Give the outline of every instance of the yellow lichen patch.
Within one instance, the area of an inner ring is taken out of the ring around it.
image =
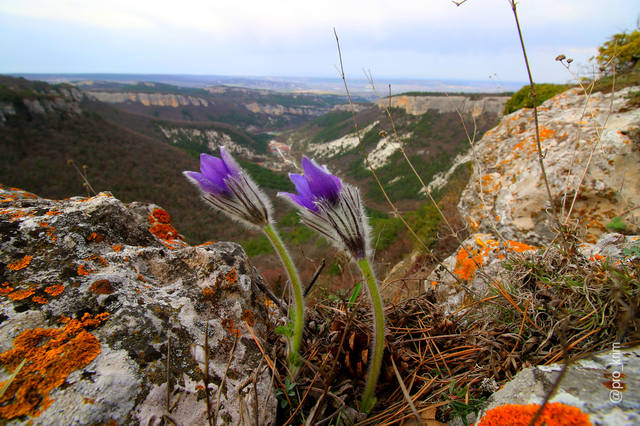
[[[27,329],[15,338],[13,348],[0,355],[0,361],[9,371],[13,371],[25,358],[27,362],[0,399],[0,416],[8,420],[25,415],[36,417],[54,401],[49,396],[50,391],[63,384],[70,373],[89,364],[101,351],[99,340],[84,328],[97,326],[108,317],[107,313],[98,315],[93,319],[88,313],[80,320],[74,319],[69,321],[63,329]]]
[[[26,255],[23,258],[15,262],[8,264],[7,267],[8,269],[16,271],[19,270],[26,268],[30,263],[33,258],[32,256]]]
[[[46,293],[54,297],[57,296],[63,292],[65,288],[62,284],[56,284],[46,287],[44,290]]]
[[[35,289],[26,289],[24,290],[18,290],[11,293],[8,296],[11,300],[18,301],[26,299],[30,297],[34,294],[35,294]]]

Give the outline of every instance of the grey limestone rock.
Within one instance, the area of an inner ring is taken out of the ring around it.
[[[569,365],[566,372],[550,402],[558,402],[576,407],[588,415],[595,426],[605,425],[620,426],[640,424],[640,347],[625,349],[615,346],[609,351],[594,355]],[[540,404],[560,373],[562,366],[558,364],[528,368],[520,372],[500,390],[491,396],[479,418],[490,409],[507,404]]]
[[[261,425],[274,424],[276,401],[270,373],[256,340],[268,354],[273,349],[267,338],[270,325],[268,302],[255,285],[261,279],[238,244],[224,242],[194,247],[186,244],[171,225],[168,214],[156,206],[137,203],[127,206],[106,192],[90,198],[76,197],[64,200],[48,200],[14,188],[0,187],[0,381],[5,380],[23,358],[28,361],[0,401],[0,418],[12,424],[93,424],[113,422],[120,424],[160,424],[164,415],[183,425],[207,424],[204,378],[205,350],[208,360],[210,398],[215,408],[218,387],[222,386],[217,424],[238,424],[243,416],[254,416],[256,397]],[[209,348],[203,347],[207,329]]]

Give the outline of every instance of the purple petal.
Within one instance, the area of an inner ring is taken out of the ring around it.
[[[317,198],[323,198],[333,202],[337,201],[342,185],[340,179],[333,175],[324,167],[319,166],[313,161],[303,156],[302,165],[309,188],[310,192]]]
[[[313,199],[313,195],[310,190],[308,180],[303,176],[298,174],[294,174],[290,173],[289,178],[295,186],[298,193],[302,196],[306,198]]]
[[[242,169],[240,167],[230,154],[229,154],[224,146],[220,146],[220,154],[223,161],[228,171],[228,173],[234,176],[238,176],[241,172]]]
[[[214,157],[210,155],[202,153],[200,156],[200,166],[202,174],[209,179],[214,181],[223,182],[224,178],[229,174],[229,170],[225,164],[220,158]]]
[[[216,194],[226,194],[229,192],[228,189],[224,183],[220,183],[209,179],[201,173],[190,171],[184,171],[184,175],[197,185],[205,192]]]
[[[317,212],[319,208],[315,204],[312,199],[308,198],[302,197],[297,194],[285,192],[278,192],[277,196],[286,196],[290,198],[293,202],[302,207],[312,211]]]

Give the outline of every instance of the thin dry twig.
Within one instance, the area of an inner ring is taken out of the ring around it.
[[[217,395],[217,399],[214,417],[213,422],[214,425],[217,424],[217,420],[218,418],[221,401],[221,397],[222,389],[225,384],[227,375],[235,352],[236,344],[238,340],[238,335],[236,334],[234,341],[228,360],[221,382],[218,388]]]
[[[213,420],[211,416],[211,405],[209,391],[209,357],[208,353],[209,349],[208,338],[208,328],[209,324],[208,319],[205,326],[204,349],[204,376],[203,381],[204,381],[206,401],[207,413],[207,418],[210,426],[213,426]]]
[[[412,400],[400,374],[394,361],[392,356],[391,361],[394,371],[396,377],[399,385],[402,391],[404,397],[411,409],[415,417],[416,421],[419,426],[422,426],[422,422],[419,414]]]
[[[548,198],[551,206],[552,212],[556,212],[556,207],[552,195],[547,176],[544,164],[540,136],[537,106],[535,86],[533,80],[531,72],[524,42],[517,13],[515,0],[509,0],[509,1],[514,17],[521,46],[524,58],[530,85],[533,105],[533,112],[538,156],[538,160],[545,185]]]

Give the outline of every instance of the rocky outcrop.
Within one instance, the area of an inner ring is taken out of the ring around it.
[[[606,229],[605,225],[618,215],[630,223],[639,223],[640,215],[640,109],[627,109],[627,94],[639,88],[628,88],[612,94],[596,93],[587,98],[577,88],[567,91],[543,103],[539,109],[540,137],[547,177],[558,217],[566,226],[577,227],[587,242],[595,242]],[[472,153],[473,174],[461,197],[459,209],[473,230],[480,232],[494,232],[495,227],[505,238],[542,245],[553,237],[553,224],[550,218],[550,205],[538,161],[533,115],[531,109],[522,109],[504,117],[498,126],[491,130],[476,144]]]
[[[52,86],[51,90],[41,93],[30,93],[21,97],[21,91],[16,91],[16,100],[13,102],[0,102],[0,125],[6,122],[9,117],[17,114],[16,106],[25,108],[31,116],[45,116],[49,114],[55,114],[78,115],[82,113],[79,103],[83,98],[83,93],[74,88],[55,88]]]
[[[568,366],[567,370],[557,390],[549,401],[551,403],[558,403],[577,408],[588,416],[591,423],[596,426],[612,425],[621,426],[640,424],[640,396],[637,391],[640,387],[640,347],[622,349],[619,345],[614,345],[611,350],[578,361]],[[526,405],[531,404],[541,404],[546,395],[562,370],[562,365],[554,365],[533,367],[522,370],[500,390],[491,396],[479,417],[480,419],[489,411],[510,404]],[[571,418],[565,418],[566,423],[570,423]]]
[[[276,116],[289,115],[312,116],[316,116],[321,115],[329,111],[329,108],[307,107],[302,106],[300,107],[289,107],[277,104],[264,104],[252,102],[244,105],[248,110],[254,113],[258,113]]]
[[[493,114],[501,117],[505,104],[509,98],[508,96],[489,96],[478,99],[473,99],[469,96],[451,95],[453,96],[414,96],[401,95],[391,97],[391,103],[387,97],[375,102],[381,108],[391,107],[404,109],[408,114],[415,115],[421,115],[433,110],[442,113],[454,112],[458,111],[463,114],[470,114],[476,117],[486,113]]]
[[[25,363],[0,400],[0,417],[11,424],[165,424],[170,420],[176,424],[208,424],[204,371],[208,359],[208,393],[213,408],[220,401],[217,424],[240,424],[240,419],[257,406],[261,424],[274,424],[276,402],[270,372],[261,351],[272,352],[267,338],[270,305],[256,286],[261,279],[237,243],[211,243],[193,247],[186,244],[170,222],[169,215],[157,206],[139,203],[125,205],[106,192],[90,198],[76,197],[60,201],[43,199],[19,189],[0,187],[0,362],[4,381],[25,359]],[[204,342],[208,331],[208,348]]]
[[[199,106],[206,107],[210,104],[207,99],[200,97],[175,94],[149,93],[139,92],[117,92],[95,91],[90,91],[89,94],[99,101],[107,103],[123,103],[127,102],[140,103],[145,106],[155,106],[172,107],[176,108],[182,106]]]
[[[433,292],[438,302],[449,313],[456,311],[460,307],[487,296],[491,287],[498,283],[509,283],[513,274],[503,266],[508,257],[533,255],[539,247],[512,240],[502,240],[493,234],[476,233],[464,240],[458,250],[439,264],[423,283],[426,293]],[[638,258],[638,254],[632,255],[624,254],[634,252],[640,245],[640,237],[611,233],[602,235],[596,244],[584,243],[579,247],[580,255],[586,260],[594,262],[607,258],[611,263],[630,262]]]
[[[624,249],[633,251],[638,244],[638,237],[607,233],[606,225],[616,218],[627,227],[626,232],[633,231],[640,219],[640,142],[637,135],[640,122],[640,110],[627,108],[627,96],[633,87],[610,95],[594,94],[588,99],[575,88],[546,101],[539,109],[540,133],[545,167],[557,213],[552,214],[539,167],[532,113],[528,108],[504,117],[499,125],[485,134],[466,157],[460,157],[456,165],[467,160],[473,161],[473,172],[468,185],[462,193],[458,208],[473,234],[465,240],[454,254],[443,261],[424,282],[425,290],[434,291],[437,299],[450,312],[467,303],[487,295],[489,283],[494,279],[500,282],[508,282],[508,272],[503,266],[504,259],[514,252],[526,254],[550,243],[557,229],[555,215],[583,241],[580,249],[585,259],[604,258],[625,261]]]

